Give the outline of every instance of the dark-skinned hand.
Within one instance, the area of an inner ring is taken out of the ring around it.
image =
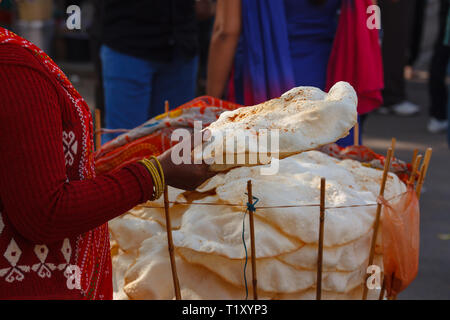
[[[190,164],[181,163],[177,165],[173,163],[172,158],[173,147],[166,151],[158,157],[157,157],[161,164],[164,173],[166,184],[176,188],[190,191],[194,190],[209,178],[213,177],[216,173],[209,170],[209,166],[203,162],[200,164],[194,164],[194,161],[192,151],[190,155],[191,159]],[[181,141],[180,144],[190,143],[191,147],[191,151],[195,148],[193,136],[189,139]],[[206,131],[203,134],[203,139],[207,138],[210,132]]]

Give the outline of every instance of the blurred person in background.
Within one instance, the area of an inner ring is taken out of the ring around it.
[[[400,116],[409,116],[416,115],[420,110],[419,106],[407,100],[405,84],[405,68],[408,63],[408,51],[411,38],[410,36],[416,0],[379,0],[378,3],[381,9],[382,27],[382,50],[384,69],[384,79],[385,87],[383,91],[384,106],[378,109],[381,114],[388,114],[393,113]]]
[[[5,1],[0,1],[0,27],[9,27],[12,23],[12,0],[3,0]]]
[[[429,132],[434,133],[439,133],[447,131],[448,127],[448,114],[447,110],[448,98],[448,90],[446,82],[446,78],[448,73],[448,65],[450,54],[450,48],[447,42],[445,44],[445,38],[449,31],[447,28],[447,22],[449,14],[449,0],[440,0],[439,27],[439,32],[435,44],[430,67],[429,86],[430,103],[429,113],[430,119],[427,127]]]
[[[101,123],[104,123],[105,108],[104,97],[104,93],[102,73],[102,65],[100,56],[101,42],[101,32],[102,28],[101,23],[101,19],[97,18],[101,16],[101,10],[102,2],[97,0],[88,0],[92,3],[94,11],[94,17],[97,17],[92,20],[92,23],[88,29],[90,44],[90,51],[95,70],[95,93],[94,91],[95,99],[95,108],[101,110]]]
[[[129,2],[118,0],[102,0],[101,15],[102,27],[101,36],[102,46],[100,50],[102,65],[105,106],[105,126],[110,129],[131,129],[141,124],[148,119],[164,112],[164,103],[167,99],[171,106],[178,106],[194,98],[195,94],[198,59],[197,52],[198,48],[195,4],[195,0],[137,0]],[[110,134],[105,140],[112,139]]]
[[[199,52],[199,59],[198,74],[197,83],[196,96],[201,96],[205,94],[206,90],[207,67],[209,46],[214,19],[215,11],[216,1],[210,0],[196,0],[196,9],[198,34]]]
[[[415,4],[412,25],[410,31],[410,41],[408,53],[407,72],[407,79],[411,79],[414,75],[413,76],[414,71],[413,68],[416,62],[420,55],[421,51],[421,47],[423,35],[425,19],[425,14],[427,6],[427,0],[415,0]]]
[[[216,18],[210,47],[207,86],[207,94],[217,97],[227,96],[227,99],[241,104],[252,105],[277,97],[295,86],[312,86],[328,91],[336,81],[347,81],[353,86],[358,94],[359,101],[358,110],[361,122],[360,129],[367,114],[378,107],[382,103],[381,91],[383,84],[381,57],[377,30],[367,28],[367,7],[375,2],[368,0],[288,0],[280,1],[258,0],[219,0],[217,4]],[[353,129],[349,136],[339,141],[340,146],[352,145],[354,141]]]
[[[55,22],[54,15],[55,5],[54,0],[17,0],[12,1],[15,13],[12,29],[25,38],[38,46],[52,56],[54,55],[53,48],[55,29]]]

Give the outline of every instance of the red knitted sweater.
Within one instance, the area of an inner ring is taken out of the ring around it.
[[[86,132],[80,113],[71,105],[70,97],[56,80],[33,54],[18,45],[2,44],[0,48],[0,299],[46,299],[50,298],[67,299],[93,298],[112,299],[111,262],[109,252],[109,239],[106,231],[103,237],[95,237],[93,230],[105,229],[106,222],[150,198],[153,189],[151,177],[145,168],[139,164],[129,165],[115,173],[84,180],[80,171],[80,162],[87,160],[82,158],[82,149],[86,147]],[[74,271],[67,268],[76,265],[78,257],[82,257],[82,263],[94,267],[86,290],[80,290],[80,286],[71,285],[70,276]],[[86,239],[87,247],[80,245],[82,239]]]

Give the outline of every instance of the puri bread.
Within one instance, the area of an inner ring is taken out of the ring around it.
[[[277,293],[281,292],[286,293],[292,293],[305,290],[316,285],[316,270],[311,270],[293,267],[276,258],[257,259],[257,270],[258,288],[265,292]],[[244,261],[241,259],[228,259],[222,256],[211,254],[206,254],[184,248],[178,248],[177,253],[190,263],[206,267],[210,271],[234,286],[243,288],[243,271]],[[361,262],[355,270],[347,271],[324,271],[322,285],[324,290],[343,293],[350,291],[361,283],[367,265]],[[247,267],[247,279],[251,279],[251,267]]]
[[[261,175],[260,166],[235,168],[225,173],[220,173],[208,181],[194,192],[179,192],[177,198],[187,203],[181,211],[176,208],[181,204],[172,204],[171,215],[177,222],[172,232],[174,241],[177,266],[183,298],[198,299],[243,299],[245,295],[243,276],[245,253],[242,241],[244,210],[247,199],[245,193],[247,179],[253,180],[253,195],[259,198],[255,215],[256,254],[259,294],[262,299],[315,299],[318,228],[320,177],[326,177],[327,181],[325,231],[323,265],[323,299],[359,299],[367,265],[376,207],[376,203],[382,171],[362,166],[359,162],[346,160],[341,161],[317,151],[309,151],[280,160],[280,169],[277,175]],[[114,240],[119,248],[113,260],[115,279],[115,297],[135,299],[173,299],[174,295],[165,228],[157,220],[165,218],[162,209],[148,208],[137,208],[113,222],[111,228]],[[385,197],[393,197],[406,191],[405,185],[394,175],[389,175]],[[247,254],[250,259],[249,223],[247,214],[244,235],[248,250]],[[379,246],[381,240],[378,236],[376,264],[383,266]],[[246,279],[251,280],[251,268],[249,259]],[[303,205],[315,206],[279,208],[273,206]],[[134,230],[141,235],[133,238]],[[353,205],[369,205],[362,207],[349,207]],[[155,206],[162,204],[148,203]],[[211,203],[216,206],[205,205]]]
[[[114,219],[109,222],[109,228],[115,240],[118,244],[120,248],[125,251],[128,251],[136,249],[137,250],[142,242],[153,235],[163,231],[164,230],[158,222],[151,220],[143,220],[135,217],[131,215],[125,215],[125,216]]]
[[[198,252],[211,253],[221,255],[231,259],[241,259],[246,256],[242,244],[242,234],[243,212],[242,208],[238,208],[226,206],[218,206],[213,209],[209,206],[196,205],[192,205],[183,215],[182,221],[180,229],[173,233],[174,245],[177,247],[183,247],[190,248]],[[259,244],[257,250],[257,257],[272,257],[287,252],[292,252],[304,244],[297,239],[288,237],[282,234],[280,230],[262,221],[258,221],[255,225],[256,232],[255,233],[256,240]],[[221,204],[217,196],[211,196],[194,203],[214,203]],[[247,215],[246,220],[247,231],[245,235],[246,242],[249,242],[249,236],[248,227],[249,223]]]
[[[135,263],[137,256],[137,249],[129,252],[125,252],[120,249],[116,254],[112,256],[113,274],[113,300],[128,300],[129,298],[127,294],[123,290],[125,283],[125,274],[128,269]]]
[[[258,207],[292,205],[319,204],[320,177],[327,178],[326,207],[341,207],[336,209],[327,209],[325,228],[324,244],[327,248],[351,242],[365,235],[372,227],[375,218],[376,200],[379,188],[378,179],[381,179],[382,171],[366,168],[356,161],[352,162],[352,171],[348,171],[348,167],[339,165],[340,161],[318,151],[310,151],[280,160],[280,170],[277,175],[260,175],[260,166],[254,167],[242,167],[236,168],[224,174],[220,174],[213,178],[199,190],[205,191],[214,188],[220,200],[229,203],[245,205],[247,201],[246,190],[247,180],[251,179],[253,183],[253,195],[259,198]],[[311,206],[299,208],[282,208],[260,209],[255,212],[256,217],[283,233],[286,237],[295,238],[302,242],[312,244],[317,243],[319,219],[317,207]],[[406,191],[404,184],[394,175],[390,175],[391,182],[388,186],[387,194],[396,195]],[[370,178],[361,183],[354,180],[353,171],[362,176],[367,170],[371,171]],[[363,205],[354,209],[354,205]]]
[[[124,284],[124,292],[132,299],[174,299],[174,294],[170,262],[167,245],[167,239],[164,234],[160,234],[145,240],[139,250],[139,258],[133,266],[129,268],[125,276]],[[176,254],[176,261],[179,279],[184,300],[185,299],[241,299],[244,297],[241,288],[234,287],[209,272],[205,268],[187,263]]]

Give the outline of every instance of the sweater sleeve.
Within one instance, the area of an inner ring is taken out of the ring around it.
[[[0,198],[4,213],[19,233],[35,243],[48,243],[84,233],[102,224],[150,198],[153,186],[151,176],[143,165],[131,164],[112,174],[107,174],[90,180],[66,182],[66,172],[62,140],[62,120],[58,95],[53,82],[40,72],[32,68],[14,65],[0,64]]]

